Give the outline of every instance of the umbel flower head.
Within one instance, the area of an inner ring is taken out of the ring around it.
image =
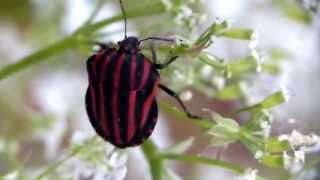
[[[72,159],[65,163],[63,168],[61,168],[64,177],[68,177],[76,179],[87,179],[87,178],[95,180],[101,179],[108,180],[119,180],[124,179],[127,171],[126,163],[127,161],[127,156],[125,151],[119,151],[115,149],[115,147],[110,144],[105,142],[101,139],[96,137],[92,138],[88,138],[83,133],[76,132],[73,137],[72,143],[72,152],[78,151]]]

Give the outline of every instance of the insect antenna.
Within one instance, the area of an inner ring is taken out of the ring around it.
[[[144,41],[151,40],[157,40],[161,41],[172,42],[172,43],[176,41],[173,39],[165,38],[153,37],[149,37],[144,39],[143,39],[139,41],[139,44]]]
[[[127,38],[127,18],[126,13],[124,9],[124,7],[122,1],[123,0],[119,0],[122,13],[123,13],[123,17],[125,22],[125,38]]]

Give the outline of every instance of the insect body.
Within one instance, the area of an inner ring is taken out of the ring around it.
[[[138,52],[137,45],[130,47],[139,41],[133,37],[129,37],[120,43],[120,49],[108,48],[102,50],[88,60],[87,65],[89,77],[89,86],[86,98],[87,109],[90,120],[99,135],[105,139],[118,147],[124,147],[137,145],[142,143],[144,139],[150,136],[156,124],[158,111],[157,104],[155,98],[156,92],[159,82],[159,73],[148,59],[142,54]]]
[[[122,148],[130,147],[142,144],[152,133],[157,122],[158,110],[156,99],[156,94],[158,87],[177,99],[184,110],[190,118],[199,118],[189,113],[176,93],[163,85],[159,83],[160,77],[158,70],[166,67],[177,59],[177,56],[171,58],[164,64],[157,64],[155,51],[152,48],[152,62],[140,52],[140,42],[151,39],[171,41],[167,39],[153,38],[148,38],[140,41],[135,37],[127,37],[126,35],[124,40],[118,42],[118,48],[109,47],[103,44],[100,51],[88,59],[87,66],[89,85],[86,95],[86,108],[89,119],[97,134],[117,147]]]

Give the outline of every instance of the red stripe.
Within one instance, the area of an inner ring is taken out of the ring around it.
[[[134,55],[131,60],[130,73],[130,90],[131,90],[129,95],[128,112],[128,116],[127,141],[128,142],[132,139],[134,135],[136,130],[135,123],[135,113],[136,95],[136,90],[133,90],[135,88],[136,82],[136,70],[137,66],[136,61],[136,55]]]
[[[96,55],[92,65],[93,67],[93,71],[95,78],[99,77],[97,76],[96,67],[97,62],[101,60],[102,58],[101,59],[102,54],[106,51],[99,51]]]
[[[133,90],[135,88],[136,84],[136,70],[137,66],[136,59],[136,55],[133,55],[131,60],[130,73],[130,90]]]
[[[140,89],[144,87],[149,77],[149,75],[151,66],[147,61],[149,60],[144,59],[144,63],[143,61],[144,66],[143,69],[143,73],[140,85],[138,89]]]
[[[112,52],[107,58],[103,64],[102,69],[100,76],[102,81],[104,81],[106,76],[106,73],[105,75],[108,66],[111,60],[111,58],[115,53],[116,52]]]
[[[158,78],[155,83],[151,93],[146,100],[143,105],[142,113],[141,117],[141,121],[140,128],[143,128],[146,122],[147,118],[148,115],[153,101],[156,94],[156,90],[158,86],[159,80],[159,78]]]
[[[101,125],[104,132],[105,138],[108,138],[109,134],[107,123],[106,113],[105,106],[105,99],[103,89],[103,84],[101,83],[99,83],[99,87],[100,101],[100,113],[99,118],[100,116],[99,120]]]
[[[119,128],[120,121],[118,111],[118,92],[120,84],[120,79],[121,67],[124,61],[125,54],[122,54],[118,60],[115,68],[113,83],[112,98],[112,112],[114,135],[116,144],[122,144],[122,141],[120,135],[120,126]]]

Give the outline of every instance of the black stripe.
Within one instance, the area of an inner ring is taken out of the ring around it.
[[[90,119],[91,124],[94,128],[98,135],[99,135],[105,139],[106,140],[108,140],[104,137],[104,133],[101,126],[100,125],[98,121],[94,116],[92,104],[92,100],[89,89],[88,87],[85,98],[86,106],[86,110],[88,115],[89,121]]]
[[[106,117],[108,121],[107,124],[108,124],[109,134],[109,141],[114,144],[115,142],[114,132],[112,120],[113,119],[112,114],[112,102],[113,80],[115,68],[119,55],[120,54],[116,53],[111,57],[111,63],[110,61],[109,65],[106,70],[106,75],[104,83],[104,87],[105,105]]]
[[[89,83],[91,82],[95,82],[96,80],[95,76],[94,78],[93,67],[93,63],[95,59],[96,55],[92,55],[94,56],[89,57],[87,61],[87,65],[86,63],[87,67],[88,77]]]
[[[149,137],[152,133],[155,127],[157,120],[158,113],[158,109],[157,104],[155,99],[154,99],[150,108],[145,125],[143,128],[144,136],[145,139]]]
[[[136,143],[138,145],[142,138],[140,130],[141,119],[141,115],[143,106],[145,100],[144,93],[144,89],[137,91],[136,95],[135,112],[135,126],[136,132],[134,136],[133,137],[132,141]],[[143,75],[143,69],[145,64],[144,61],[144,57],[142,54],[138,54],[136,60],[137,65],[136,74],[136,88],[140,86],[142,77]]]
[[[148,76],[148,80],[147,80],[145,85],[141,90],[137,91],[136,105],[135,108],[136,113],[135,117],[136,125],[136,130],[137,132],[132,141],[133,144],[141,144],[145,136],[144,134],[145,128],[140,128],[141,123],[142,119],[141,115],[142,113],[142,109],[145,102],[152,92],[156,81],[159,75],[158,75],[157,71],[155,71],[151,66],[150,72]],[[157,114],[157,107],[150,107],[149,114],[151,110],[154,111],[156,111],[156,116]],[[148,63],[144,58],[143,63],[144,65]],[[148,119],[147,118],[146,123],[148,123]]]
[[[135,89],[139,87],[141,83],[143,73],[144,61],[145,60],[143,55],[140,52],[138,55],[137,53],[136,60],[137,65],[136,72],[136,82]]]
[[[110,49],[106,50],[105,50],[103,54],[101,56],[99,60],[97,59],[96,67],[97,75],[100,76],[101,74],[101,70],[102,72],[103,65],[108,58],[106,57],[108,57],[115,51],[113,51]],[[101,79],[101,77],[97,78],[100,79]]]
[[[129,101],[130,83],[130,69],[131,65],[132,55],[126,55],[122,66],[120,72],[120,84],[118,92],[118,110],[120,121],[120,135],[123,143],[126,143],[127,139],[128,118],[128,114],[129,104],[128,106]]]

